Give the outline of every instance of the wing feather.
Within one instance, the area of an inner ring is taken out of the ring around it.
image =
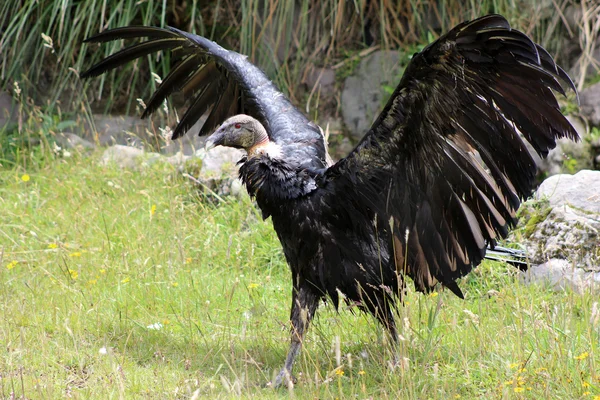
[[[494,15],[461,24],[414,56],[397,88],[378,119],[351,154],[328,169],[321,184],[336,198],[343,196],[352,200],[365,215],[376,215],[383,220],[393,220],[393,246],[397,271],[410,275],[418,290],[429,291],[438,281],[458,295],[463,296],[455,280],[466,274],[482,260],[488,245],[493,247],[497,240],[506,236],[509,228],[516,223],[516,212],[522,200],[531,194],[537,166],[525,145],[526,139],[542,157],[555,147],[557,138],[577,139],[576,131],[561,113],[553,91],[564,94],[563,85],[574,90],[572,82],[546,51],[522,33],[512,29],[503,17]]]
[[[190,105],[184,116],[174,130],[173,139],[179,138],[210,109],[210,115],[199,133],[208,134],[228,117],[240,110],[262,122],[271,139],[281,146],[284,156],[291,161],[295,161],[303,168],[323,168],[327,166],[324,138],[319,128],[308,120],[268,78],[260,69],[247,60],[245,56],[225,49],[208,39],[173,28],[168,29],[139,26],[131,26],[108,30],[86,39],[87,43],[102,43],[122,39],[148,39],[124,49],[102,60],[80,75],[84,78],[97,76],[143,56],[161,51],[170,51],[175,61],[172,69],[152,96],[143,115],[144,118],[154,112],[168,96],[177,91],[182,91]]]

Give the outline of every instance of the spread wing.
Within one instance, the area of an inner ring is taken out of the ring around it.
[[[177,91],[181,91],[190,104],[174,131],[172,138],[177,139],[183,135],[208,111],[208,116],[199,133],[201,136],[209,134],[227,118],[240,113],[251,115],[263,124],[272,140],[282,146],[286,156],[299,160],[304,167],[321,168],[326,167],[326,151],[323,137],[318,126],[308,120],[277,88],[260,69],[247,60],[245,56],[225,49],[206,38],[171,28],[166,29],[140,26],[132,26],[107,30],[85,40],[89,43],[106,42],[122,39],[147,39],[124,49],[104,59],[82,74],[83,78],[98,76],[131,61],[159,51],[170,51],[176,60],[169,73],[146,103],[147,107],[142,117],[146,117],[159,108],[167,97]]]
[[[530,196],[537,168],[524,143],[524,137],[541,156],[545,156],[559,137],[577,138],[577,133],[561,113],[553,91],[564,94],[560,81],[576,90],[565,72],[557,66],[547,52],[520,32],[511,29],[504,17],[494,15],[461,24],[413,57],[400,83],[381,114],[363,139],[349,156],[328,169],[320,185],[335,198],[345,198],[365,215],[376,215],[394,231],[393,245],[397,271],[407,273],[414,281],[417,289],[427,291],[440,282],[462,297],[454,280],[466,274],[483,259],[487,244],[493,246],[497,239],[507,235],[508,228],[515,224],[515,213],[522,199]]]

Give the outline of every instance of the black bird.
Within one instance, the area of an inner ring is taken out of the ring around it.
[[[307,329],[321,299],[328,298],[337,308],[340,291],[348,300],[380,321],[395,341],[397,334],[393,310],[409,276],[418,291],[429,292],[439,283],[463,298],[456,280],[466,275],[484,259],[487,246],[493,247],[516,223],[515,214],[522,200],[531,194],[537,168],[523,141],[527,140],[541,157],[545,157],[558,138],[578,139],[577,133],[561,113],[553,91],[565,95],[563,87],[575,89],[571,80],[544,49],[512,27],[501,15],[491,15],[460,24],[414,56],[382,113],[349,156],[331,165],[328,161],[325,141],[320,128],[305,117],[247,57],[225,49],[208,39],[172,28],[126,27],[108,30],[90,38],[86,42],[106,42],[119,39],[144,38],[148,40],[119,51],[86,71],[82,77],[93,77],[153,52],[170,50],[178,60],[146,105],[144,117],[156,110],[170,93],[182,91],[190,105],[174,131],[173,139],[179,138],[209,109],[208,117],[199,134],[212,134],[206,143],[245,149],[247,154],[240,162],[239,176],[267,219],[270,215],[292,273],[291,344],[284,366],[273,384],[287,382]]]

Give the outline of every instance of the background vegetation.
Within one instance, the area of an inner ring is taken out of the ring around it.
[[[436,0],[412,0],[400,1],[378,0],[298,0],[294,1],[268,0],[157,1],[105,0],[5,0],[0,7],[1,53],[0,77],[5,88],[11,90],[17,81],[26,98],[32,98],[36,104],[54,107],[61,104],[63,111],[80,111],[83,99],[89,99],[96,110],[133,111],[136,96],[145,97],[155,83],[148,72],[156,72],[163,77],[169,63],[167,56],[161,63],[135,63],[101,79],[81,84],[76,74],[122,46],[119,42],[103,46],[82,46],[82,40],[104,29],[132,24],[173,26],[207,36],[249,56],[251,60],[264,68],[292,98],[300,103],[306,90],[301,84],[315,66],[334,66],[337,70],[354,60],[357,53],[369,46],[404,49],[412,54],[415,46],[431,40],[461,21],[490,13],[504,14],[513,26],[527,33],[551,52],[564,65],[575,51],[565,37],[577,42],[578,36],[582,36],[582,46],[595,45],[593,32],[575,32],[566,24],[565,11],[569,5],[592,8],[593,2],[569,0],[555,2],[527,0]],[[593,21],[596,14],[592,13],[586,18]]]
[[[547,287],[523,285],[511,266],[486,262],[460,284],[468,299],[462,301],[443,291],[426,297],[410,291],[400,312],[402,365],[395,367],[379,326],[365,316],[322,305],[296,369],[300,383],[292,390],[273,391],[262,387],[280,367],[288,347],[288,318],[291,289],[289,273],[269,220],[263,221],[249,199],[210,202],[168,165],[157,164],[148,169],[122,170],[99,162],[99,153],[83,154],[56,147],[54,135],[74,125],[90,122],[92,111],[135,112],[137,97],[145,97],[155,84],[151,71],[163,76],[169,58],[150,63],[139,62],[101,79],[81,83],[77,73],[122,45],[82,46],[80,40],[102,29],[129,24],[170,25],[200,33],[245,53],[265,69],[297,103],[317,110],[320,96],[312,96],[306,78],[316,67],[332,67],[340,77],[350,73],[367,47],[398,48],[410,53],[460,21],[497,11],[565,61],[573,55],[561,37],[580,34],[569,31],[561,12],[575,1],[552,2],[505,0],[466,1],[266,0],[162,1],[86,0],[7,0],[0,3],[0,75],[2,87],[16,99],[18,124],[0,132],[0,323],[0,398],[377,398],[515,398],[600,399],[600,378],[595,363],[599,334],[599,307],[592,293],[554,292]],[[581,36],[594,41],[593,27]]]

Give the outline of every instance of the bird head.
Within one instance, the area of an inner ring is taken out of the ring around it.
[[[253,117],[244,114],[240,114],[229,118],[211,135],[207,139],[205,146],[207,150],[219,145],[246,150],[250,155],[256,147],[264,146],[269,143],[269,139],[265,129],[261,123]]]

